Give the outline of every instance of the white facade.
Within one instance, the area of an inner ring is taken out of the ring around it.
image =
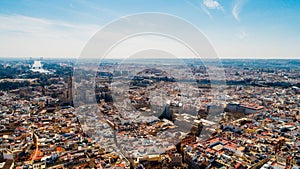
[[[43,73],[47,74],[50,73],[49,71],[42,68],[43,65],[42,65],[41,61],[34,61],[34,64],[33,64],[31,69],[29,69],[33,72]]]

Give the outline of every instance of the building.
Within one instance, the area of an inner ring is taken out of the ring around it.
[[[252,104],[248,103],[244,103],[240,104],[236,103],[228,103],[226,107],[226,111],[233,113],[239,113],[248,114],[252,114],[257,113],[264,109],[264,107],[262,106],[260,106],[256,104],[250,103]]]
[[[182,164],[182,155],[178,153],[176,153],[171,156],[172,162],[172,166],[181,166]]]
[[[9,159],[5,161],[0,163],[0,169],[13,169],[14,167],[14,161],[10,159]]]
[[[33,64],[31,69],[29,69],[33,72],[41,73],[48,74],[50,73],[50,71],[43,69],[43,65],[42,65],[41,61],[34,61],[34,64]]]

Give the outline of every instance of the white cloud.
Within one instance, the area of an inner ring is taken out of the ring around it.
[[[206,9],[204,5],[202,5],[201,8],[205,14],[207,14],[212,20],[212,15],[210,13],[207,9],[207,7]]]
[[[187,3],[188,4],[196,9],[201,11],[205,13],[207,15],[212,19],[212,16],[208,10],[202,3],[199,5],[198,4],[196,5],[190,1],[186,1]]]
[[[94,33],[99,30],[99,26],[95,25],[81,24],[73,24],[61,21],[44,19],[31,17],[20,15],[0,15],[0,23],[6,23],[4,24],[0,24],[0,56],[5,57],[39,56],[52,57],[73,56],[79,56],[80,53],[85,44]]]
[[[203,5],[208,8],[210,9],[214,9],[223,10],[223,8],[221,4],[216,0],[203,0]]]
[[[237,0],[233,7],[232,12],[232,14],[237,21],[240,21],[240,17],[239,16],[242,8],[246,1],[247,0]]]
[[[6,23],[0,25],[0,29],[1,33],[15,33],[30,34],[33,36],[46,37],[50,38],[54,38],[58,36],[61,36],[69,38],[85,38],[83,39],[89,38],[90,33],[95,33],[99,26],[93,25],[75,24],[71,24],[66,22],[51,20],[37,18],[20,15],[0,15],[0,22],[2,23]]]

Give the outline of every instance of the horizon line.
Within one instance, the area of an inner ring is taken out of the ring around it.
[[[228,59],[229,60],[300,60],[300,58],[296,58],[290,57],[292,58],[284,57],[257,58],[253,58],[245,57],[247,58],[233,57],[224,57],[212,58],[204,57],[206,58],[196,57],[186,57],[168,58],[162,58],[152,57],[148,57],[142,58],[144,57],[138,58],[128,58],[128,59],[120,57],[117,57],[113,58],[104,58],[104,60],[124,60],[122,59],[130,60],[149,59],[159,59],[157,60],[167,59],[171,60],[178,59],[193,59],[214,60],[219,59],[224,60]],[[33,57],[29,56],[25,57],[6,57],[0,56],[0,60],[6,59],[9,60],[9,59],[28,60],[32,59],[33,60],[41,60],[41,57],[43,61],[44,60],[66,60],[70,59],[74,60],[85,60],[102,59],[100,58],[91,57],[89,58],[69,57],[43,57],[44,56],[37,57],[39,56]]]

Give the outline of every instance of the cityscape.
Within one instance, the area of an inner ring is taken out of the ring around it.
[[[169,64],[163,65],[160,70],[159,65],[126,63],[120,65],[117,60],[105,62],[97,72],[95,88],[89,88],[90,77],[75,80],[73,72],[74,64],[72,60],[19,60],[1,60],[1,152],[2,166],[10,166],[14,168],[172,168],[294,168],[300,167],[300,111],[299,107],[300,91],[300,60],[221,60],[226,78],[226,85],[218,84],[222,87],[218,93],[218,97],[214,96],[207,71],[204,65],[191,59],[185,60],[186,65]],[[86,63],[79,72],[83,72],[94,63]],[[139,66],[143,71],[137,72]],[[171,71],[176,67],[177,72]],[[79,88],[88,88],[84,90]]]
[[[300,169],[300,0],[125,0],[0,0],[0,169]]]

